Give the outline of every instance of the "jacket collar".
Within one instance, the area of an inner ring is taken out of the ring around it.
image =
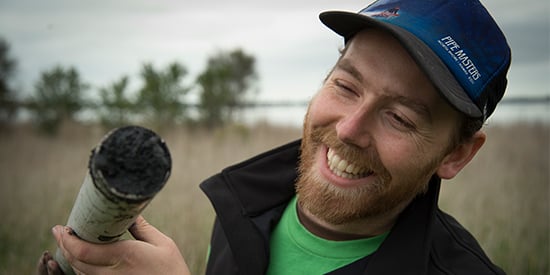
[[[294,182],[297,177],[296,163],[299,157],[300,140],[298,140],[267,152],[248,160],[225,169],[220,173],[204,181],[200,186],[210,200],[216,212],[217,217],[225,235],[236,263],[239,267],[239,274],[248,274],[252,275],[263,274],[267,268],[269,259],[269,244],[270,234],[280,218],[284,209],[294,194]],[[253,261],[249,260],[253,257]]]
[[[241,268],[246,268],[242,274],[261,274],[267,266],[269,257],[269,237],[274,225],[278,222],[283,209],[295,193],[294,184],[297,177],[297,162],[299,158],[300,139],[230,167],[202,183],[201,187],[210,199],[230,243],[237,262],[241,259],[247,259],[253,254],[258,261],[238,263]],[[370,274],[403,274],[403,270],[407,274],[425,274],[429,258],[430,238],[430,232],[437,207],[441,179],[435,176],[430,181],[428,191],[414,199],[401,214],[385,241],[369,261],[366,272]],[[260,234],[243,234],[243,232],[256,232]]]
[[[434,175],[430,181],[428,191],[414,199],[408,207],[402,212],[387,238],[377,251],[373,254],[366,271],[365,274],[426,274],[429,260],[429,256],[431,244],[431,232],[438,206],[438,201],[441,179]]]

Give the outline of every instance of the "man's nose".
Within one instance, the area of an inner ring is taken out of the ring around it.
[[[336,132],[339,139],[345,143],[352,144],[357,146],[361,148],[365,148],[369,146],[372,140],[372,132],[374,125],[372,112],[365,108],[358,108],[344,114],[336,124]]]

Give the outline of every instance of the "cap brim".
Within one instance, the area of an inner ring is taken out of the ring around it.
[[[471,117],[482,117],[482,112],[470,98],[447,67],[441,60],[427,45],[414,35],[401,27],[371,18],[357,13],[338,11],[328,11],[320,14],[320,20],[328,27],[343,37],[346,42],[350,39],[357,33],[369,27],[378,27],[387,31],[400,41],[405,48],[425,73],[446,100],[459,111]]]

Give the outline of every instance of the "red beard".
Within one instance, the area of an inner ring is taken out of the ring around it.
[[[344,143],[337,138],[333,125],[315,128],[308,124],[306,117],[299,170],[300,175],[296,184],[298,201],[302,207],[318,218],[331,224],[338,225],[371,218],[379,217],[396,210],[400,211],[399,207],[413,199],[418,194],[424,192],[427,188],[427,183],[434,170],[434,165],[429,165],[423,169],[419,169],[407,181],[398,184],[392,181],[392,176],[383,164],[374,145],[364,150],[353,145]],[[329,182],[321,176],[317,166],[319,153],[322,144],[334,150],[341,157],[351,162],[365,167],[374,172],[374,179],[358,187],[346,188],[339,187]]]

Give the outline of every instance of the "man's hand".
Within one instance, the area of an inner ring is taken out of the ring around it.
[[[56,261],[53,258],[49,251],[45,251],[40,258],[38,262],[37,267],[36,275],[63,275],[63,273]]]
[[[58,245],[64,256],[71,265],[77,274],[191,274],[176,244],[168,237],[147,222],[140,216],[129,230],[136,240],[124,240],[109,244],[94,244],[86,242],[76,237],[71,228],[56,225],[52,230]],[[54,263],[50,263],[46,258],[45,265],[47,271],[54,268]]]

